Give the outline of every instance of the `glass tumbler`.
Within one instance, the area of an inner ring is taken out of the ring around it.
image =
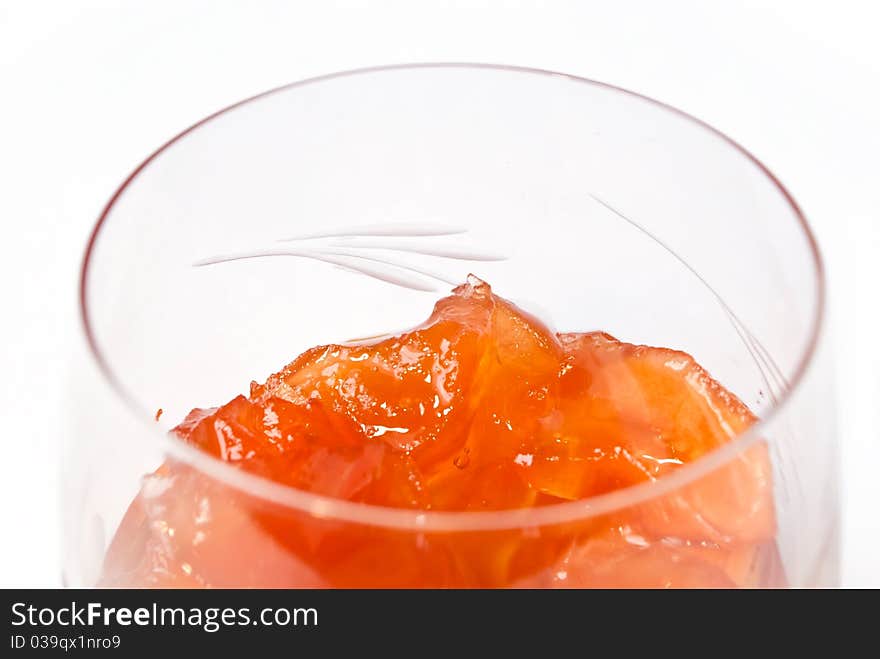
[[[82,332],[64,447],[64,581],[77,586],[402,587],[834,586],[838,579],[838,464],[827,350],[821,338],[825,288],[819,252],[802,213],[778,180],[752,155],[718,131],[674,108],[616,87],[558,73],[488,65],[434,64],[384,67],[323,76],[278,88],[224,109],[183,131],[147,158],[117,190],[98,221],[85,254],[81,284]],[[415,510],[374,506],[299,490],[239,469],[168,435],[192,408],[223,404],[312,346],[386,334],[424,320],[435,300],[472,274],[490,283],[495,291],[564,331],[604,330],[624,341],[684,350],[757,415],[758,421],[717,449],[660,477],[590,498],[531,508],[472,511]],[[755,486],[768,497],[769,523],[753,526]],[[724,525],[716,525],[699,502],[725,500]]]

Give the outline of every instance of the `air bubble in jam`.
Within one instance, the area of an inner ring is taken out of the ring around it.
[[[412,330],[384,339],[312,348],[250,391],[217,408],[193,410],[173,431],[179,439],[239,469],[299,490],[374,506],[443,512],[498,511],[577,501],[662,478],[730,441],[757,421],[745,405],[713,379],[686,352],[627,344],[603,332],[554,333],[539,320],[493,293],[489,285],[473,276],[437,303],[429,320]],[[207,477],[190,466],[170,459],[149,477],[125,517],[106,556],[101,584],[114,586],[413,587],[683,587],[778,586],[785,582],[774,545],[775,523],[770,461],[765,443],[757,442],[711,473],[671,492],[605,515],[542,527],[434,532],[360,525],[265,503]]]

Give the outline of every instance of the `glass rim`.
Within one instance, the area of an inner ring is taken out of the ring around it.
[[[730,137],[698,118],[673,106],[631,90],[583,77],[537,68],[498,64],[462,62],[425,62],[375,66],[330,73],[285,84],[233,103],[199,120],[164,143],[137,166],[114,192],[100,214],[87,242],[80,273],[79,302],[81,326],[91,353],[105,381],[149,431],[155,434],[166,454],[186,463],[213,479],[269,503],[300,511],[316,518],[403,530],[446,532],[483,531],[549,526],[573,522],[631,507],[661,496],[694,482],[731,460],[761,438],[762,432],[788,404],[812,364],[823,331],[826,303],[825,270],[817,242],[802,210],[784,185],[756,156]],[[807,345],[798,359],[787,388],[754,424],[722,446],[660,478],[587,498],[544,506],[483,511],[441,511],[397,508],[349,501],[298,489],[240,469],[177,439],[169,432],[157,432],[154,419],[124,387],[105,358],[91,326],[88,299],[89,266],[102,228],[122,195],[154,159],[190,134],[211,121],[243,106],[279,93],[341,78],[396,71],[422,69],[485,70],[554,77],[576,83],[594,86],[647,103],[686,120],[725,142],[759,170],[782,196],[803,231],[814,264],[817,303],[809,329]]]

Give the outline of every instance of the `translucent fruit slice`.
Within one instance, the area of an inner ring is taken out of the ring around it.
[[[559,411],[543,423],[549,435],[538,445],[529,480],[540,491],[565,499],[576,499],[659,478],[725,444],[756,421],[746,406],[715,382],[689,355],[678,351],[625,344],[604,333],[559,335],[569,360],[561,382]],[[741,453],[734,461],[686,487],[638,508],[639,525],[650,534],[716,542],[761,540],[772,536],[775,526],[769,460],[763,442]]]
[[[473,390],[478,396],[463,447],[451,458],[435,466],[427,482],[434,508],[450,510],[496,509],[534,506],[538,491],[531,487],[518,465],[532,450],[534,439],[539,431],[540,419],[552,411],[556,403],[559,372],[563,351],[555,335],[539,321],[507,301],[493,296],[489,336]]]
[[[469,443],[473,458],[484,461],[499,460],[511,462],[525,450],[529,450],[540,427],[540,420],[556,407],[560,367],[564,356],[562,347],[554,334],[540,321],[503,299],[496,297],[492,317],[492,330],[489,354],[480,377],[485,383],[470,432]]]
[[[427,323],[407,333],[371,344],[322,346],[308,351],[262,385],[253,385],[250,398],[260,405],[272,396],[297,405],[319,404],[343,432],[355,436],[362,443],[376,441],[410,455],[421,468],[452,454],[462,443],[475,401],[473,389],[474,380],[485,351],[493,299],[489,287],[475,278],[456,289],[454,295],[439,301]]]
[[[318,572],[277,540],[267,529],[257,508],[251,507],[243,496],[207,477],[187,465],[169,461],[145,479],[142,490],[129,508],[106,554],[99,585],[174,588],[197,587],[279,587],[283,586],[318,587],[326,584]]]
[[[571,547],[552,569],[536,578],[517,584],[523,587],[585,588],[728,588],[736,585],[721,566],[705,560],[687,547],[681,548],[649,543],[639,536],[631,537],[626,529],[614,528]]]
[[[383,444],[363,445],[344,428],[340,428],[325,414],[317,401],[296,404],[269,396],[259,405],[239,395],[227,404],[214,410],[195,410],[174,431],[189,442],[225,461],[244,467],[251,472],[302,489],[328,496],[352,500],[361,500],[391,454]]]
[[[571,544],[551,568],[517,583],[517,587],[588,588],[719,588],[769,586],[782,586],[784,581],[778,555],[773,545],[745,543],[726,546],[707,543],[691,543],[668,539],[651,541],[636,533],[629,526],[616,526]]]

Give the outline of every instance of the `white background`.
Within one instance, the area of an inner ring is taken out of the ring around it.
[[[3,317],[0,323],[0,585],[56,585],[59,578],[57,447],[67,398],[69,341],[80,329],[76,312],[77,270],[87,234],[106,199],[135,165],[167,138],[203,116],[231,102],[285,82],[337,70],[408,61],[483,61],[553,69],[606,81],[664,100],[708,121],[748,147],[772,169],[798,198],[812,223],[828,262],[831,299],[830,337],[837,355],[845,503],[844,583],[853,586],[880,586],[880,513],[880,313],[880,47],[875,35],[880,15],[873,1],[798,2],[794,0],[719,2],[325,2],[61,2],[0,0],[0,265]]]

